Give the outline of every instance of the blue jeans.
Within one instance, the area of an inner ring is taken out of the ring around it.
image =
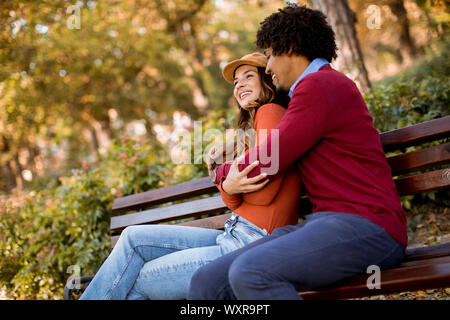
[[[274,230],[270,235],[221,257],[196,271],[192,278],[188,298],[195,300],[205,299],[209,300],[224,299],[254,299],[258,300],[271,299],[301,299],[297,292],[312,290],[360,273],[366,273],[369,265],[377,265],[381,270],[398,265],[404,257],[405,247],[397,242],[382,228],[365,218],[352,214],[344,213],[320,212],[309,215],[306,220],[294,226],[287,226]]]
[[[83,294],[80,299],[115,299],[186,299],[191,278],[194,272],[200,267],[225,254],[237,249],[266,235],[266,231],[259,228],[233,212],[231,217],[225,224],[224,231],[184,226],[168,225],[144,225],[127,227],[122,233],[116,245],[95,276]]]

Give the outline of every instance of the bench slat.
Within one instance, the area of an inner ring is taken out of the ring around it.
[[[341,299],[345,299],[385,294],[400,292],[430,289],[450,286],[450,257],[442,257],[435,260],[429,264],[417,261],[417,265],[390,269],[382,271],[380,275],[380,289],[368,289],[367,284],[367,279],[372,274],[364,274],[355,276],[348,280],[341,281],[331,288],[321,290],[304,292],[298,293],[306,300]]]
[[[227,214],[218,215],[218,216],[209,217],[201,219],[179,223],[176,225],[187,226],[198,227],[202,228],[215,229],[219,230],[220,229],[224,229],[224,225],[227,219],[231,218],[231,213],[227,213]]]
[[[151,223],[157,223],[207,214],[218,212],[228,209],[222,200],[221,196],[216,196],[187,202],[186,202],[165,207],[157,208],[120,216],[112,217],[111,220],[110,230],[115,231],[119,231],[130,225],[135,225]]]
[[[149,206],[192,197],[209,193],[218,192],[218,190],[209,177],[206,177],[162,188],[118,198],[114,200],[112,211],[114,213],[119,213],[138,209]]]
[[[446,116],[444,117],[424,122],[414,125],[381,133],[380,134],[380,139],[385,152],[391,151],[402,148],[421,144],[427,142],[442,139],[450,136],[450,116]]]
[[[426,246],[424,247],[408,248],[406,249],[404,261],[411,261],[418,260],[427,259],[450,255],[450,242],[446,243]]]
[[[425,169],[435,166],[450,163],[450,142],[443,144],[395,156],[388,158],[388,162],[392,169],[392,175],[395,176],[418,170]]]
[[[450,169],[446,168],[429,172],[397,179],[394,180],[398,191],[400,195],[407,195],[446,188],[450,186]]]

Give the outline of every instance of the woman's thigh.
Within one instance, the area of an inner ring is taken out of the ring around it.
[[[196,270],[221,256],[221,251],[218,245],[201,247],[182,250],[165,255],[144,264],[127,299],[150,299],[154,300],[165,299],[186,299],[190,283],[192,276]]]
[[[144,261],[149,261],[174,252],[188,249],[216,245],[216,238],[222,232],[218,230],[185,226],[167,225],[141,225],[127,227],[123,232],[116,246],[119,251],[121,247],[123,248],[132,249],[138,252]]]

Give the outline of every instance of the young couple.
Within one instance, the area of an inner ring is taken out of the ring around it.
[[[233,212],[224,227],[224,232],[199,228],[163,225],[133,226],[125,229],[115,247],[82,296],[83,299],[301,299],[297,292],[314,289],[366,271],[368,265],[376,265],[383,269],[396,266],[403,258],[407,241],[406,220],[379,137],[363,99],[354,82],[331,68],[329,64],[337,55],[334,33],[322,13],[302,6],[290,5],[264,19],[257,34],[257,45],[265,54],[252,53],[228,64],[223,71],[224,79],[234,84],[234,95],[239,105],[239,129],[278,129],[279,141],[272,141],[271,136],[257,135],[255,146],[244,140],[244,160],[224,164],[214,170],[208,165],[224,201]],[[276,173],[268,171],[271,163],[258,162],[249,164],[249,159],[259,159],[260,150],[272,150],[273,142],[278,153],[278,169]],[[313,206],[313,213],[298,224],[298,201],[302,186]],[[290,101],[286,110],[282,91],[289,92]]]

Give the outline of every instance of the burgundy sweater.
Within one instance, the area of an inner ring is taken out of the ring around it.
[[[307,195],[313,206],[313,213],[327,211],[354,214],[364,217],[385,229],[395,240],[406,246],[408,241],[407,235],[406,218],[392,176],[392,172],[382,148],[379,136],[362,96],[353,81],[327,65],[316,72],[308,75],[299,82],[294,91],[286,113],[277,127],[279,131],[279,139],[272,140],[270,136],[257,147],[250,150],[245,159],[245,163],[238,165],[241,172],[249,163],[249,159],[260,159],[260,165],[252,170],[247,177],[253,177],[273,166],[272,161],[278,161],[278,170],[269,172],[269,178],[293,164],[298,164],[302,181]],[[221,184],[228,174],[231,163],[226,163],[217,170],[217,181]],[[279,157],[273,157],[270,152],[274,146],[278,153]]]

